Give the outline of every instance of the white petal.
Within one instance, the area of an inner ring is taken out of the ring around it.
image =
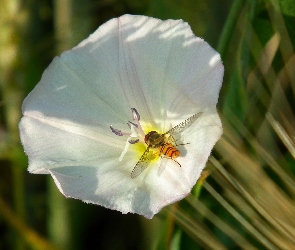
[[[95,133],[88,129],[78,125],[76,126],[56,121],[52,118],[50,119],[46,118],[30,117],[26,116],[22,118],[20,125],[20,134],[26,153],[29,157],[29,171],[35,173],[49,173],[45,170],[48,169],[78,162],[84,162],[96,160],[98,166],[103,165],[99,163],[104,159],[117,156],[122,152],[120,146],[124,145],[125,142],[119,137],[108,137],[102,134]]]
[[[182,133],[182,137],[183,143],[190,143],[183,147],[179,146],[180,156],[178,160],[181,165],[185,175],[188,179],[191,187],[195,184],[201,173],[204,168],[213,147],[222,135],[222,125],[220,120],[218,114],[215,109],[210,109],[212,110],[207,110],[202,114],[198,120]]]
[[[141,117],[151,122],[155,126],[157,122],[159,126],[163,125],[159,122],[167,119],[168,113],[182,114],[189,112],[195,113],[206,107],[216,105],[223,76],[223,67],[219,54],[208,45],[203,39],[195,37],[188,24],[180,20],[170,20],[162,21],[158,19],[141,16],[124,15],[118,19],[113,19],[103,25],[87,39],[71,51],[62,54],[61,59],[73,73],[79,71],[78,77],[90,87],[90,91],[97,93],[109,107],[117,107],[117,112],[127,117],[130,107],[140,108]],[[141,105],[145,102],[149,105]]]

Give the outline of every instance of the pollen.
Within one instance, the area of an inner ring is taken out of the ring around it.
[[[133,152],[133,154],[136,159],[141,159],[139,158],[143,155],[147,148],[147,145],[144,143],[135,143],[137,144],[130,145],[129,150]],[[151,164],[155,163],[159,160],[160,156],[160,155],[157,150],[150,149],[149,156],[149,164]]]

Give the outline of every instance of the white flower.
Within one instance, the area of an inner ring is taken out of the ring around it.
[[[65,196],[80,199],[86,202],[97,204],[126,213],[138,213],[150,219],[165,206],[181,199],[188,195],[202,172],[212,148],[222,133],[222,126],[216,110],[216,106],[223,76],[223,67],[219,54],[200,38],[194,36],[188,24],[180,20],[161,20],[143,16],[124,15],[109,21],[76,47],[55,58],[45,71],[40,82],[23,102],[23,117],[20,123],[20,133],[22,142],[29,159],[29,172],[40,174],[51,174],[58,188]],[[178,133],[166,134],[164,140],[179,151],[179,156],[170,158],[157,147],[150,146],[148,157],[141,161],[145,169],[131,176],[132,171],[148,147],[146,135],[151,131],[157,131],[159,136],[195,114],[195,118]]]

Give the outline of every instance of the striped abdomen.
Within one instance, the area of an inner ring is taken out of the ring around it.
[[[180,154],[179,150],[170,143],[164,143],[164,144],[160,146],[160,152],[164,155],[173,159],[178,157]]]

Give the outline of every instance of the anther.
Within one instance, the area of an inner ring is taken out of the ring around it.
[[[111,126],[110,127],[111,131],[118,136],[123,136],[123,134],[121,130],[116,129]]]
[[[131,108],[133,116],[133,120],[138,121],[140,120],[140,116],[138,112],[135,108]]]
[[[131,140],[127,141],[131,144],[134,144],[139,142],[139,139],[134,139],[136,140]]]
[[[130,124],[134,125],[137,129],[138,127],[138,125],[130,121],[129,120],[127,124],[130,129],[131,129],[131,125]]]

